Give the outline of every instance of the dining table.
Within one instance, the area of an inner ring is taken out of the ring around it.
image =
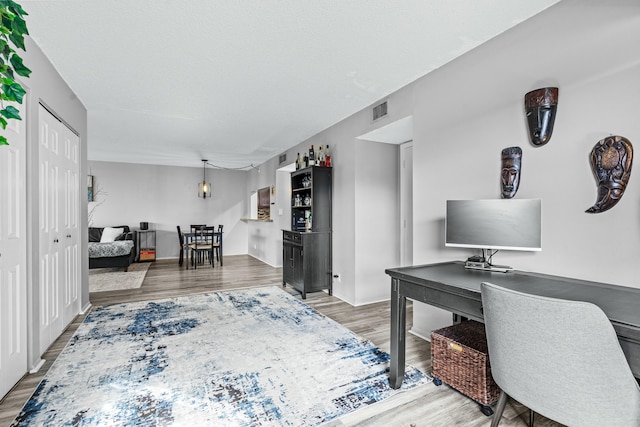
[[[183,244],[183,249],[188,250],[190,243],[197,238],[202,235],[202,231],[195,231],[191,232],[182,232]],[[208,231],[208,233],[213,234],[214,239],[216,239],[219,244],[219,256],[220,266],[223,266],[223,231],[214,231],[212,232]],[[188,253],[187,256],[188,259]]]

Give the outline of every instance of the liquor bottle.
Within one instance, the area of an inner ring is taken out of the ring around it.
[[[307,154],[305,152],[304,156],[303,161],[304,159],[303,163],[305,168],[309,166],[309,158]]]
[[[318,149],[317,160],[318,158],[317,164],[320,166],[325,166],[325,163],[324,150],[322,145],[320,145]]]
[[[296,160],[295,166],[296,170],[300,169],[301,165],[301,160],[300,153],[298,153]]]
[[[311,166],[315,165],[315,158],[314,147],[312,144],[311,147],[309,150],[309,166]]]
[[[325,148],[325,166],[327,167],[331,167],[331,155],[328,143]]]

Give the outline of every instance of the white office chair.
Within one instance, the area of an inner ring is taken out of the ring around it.
[[[541,415],[568,426],[640,426],[640,388],[621,349],[611,322],[600,308],[590,303],[537,296],[511,290],[489,283],[481,283],[483,311],[492,376],[502,390],[491,426],[497,426],[509,396]]]

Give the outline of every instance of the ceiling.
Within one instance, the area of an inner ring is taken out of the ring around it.
[[[543,10],[559,0],[108,0],[22,0],[31,36],[86,107],[88,112],[88,160],[201,167],[201,158],[221,167],[238,168],[262,163],[384,97]]]

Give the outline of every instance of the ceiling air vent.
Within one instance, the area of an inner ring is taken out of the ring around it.
[[[287,157],[286,154],[286,153],[279,155],[279,164],[281,164],[285,162]]]
[[[387,106],[387,101],[385,101],[373,107],[373,119],[374,121],[379,119],[387,115],[388,111]]]

